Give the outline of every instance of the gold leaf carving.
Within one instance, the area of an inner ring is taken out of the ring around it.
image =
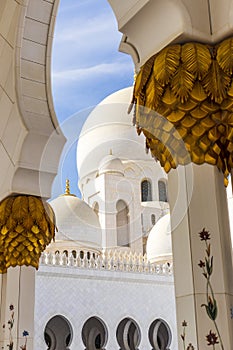
[[[155,77],[161,84],[163,86],[169,82],[172,77],[175,73],[179,65],[180,56],[180,52],[181,50],[180,45],[172,45],[174,46],[169,46],[164,49],[159,53],[155,59],[154,64],[154,75]]]
[[[233,38],[229,38],[225,40],[219,45],[217,52],[217,54],[216,58],[221,68],[227,73],[233,74]]]
[[[149,109],[153,109],[157,107],[158,105],[163,92],[163,88],[159,82],[152,76],[150,80],[148,82],[148,90],[147,88],[148,93],[146,96],[146,104]]]
[[[182,103],[186,102],[189,96],[189,94],[193,87],[194,83],[194,75],[188,71],[185,67],[185,65],[179,65],[170,83],[173,91],[176,97],[178,97],[181,102]]]
[[[226,98],[226,93],[231,81],[230,77],[221,69],[217,61],[213,60],[210,69],[209,73],[207,74],[203,80],[203,86],[206,92],[211,98],[211,99],[220,104],[221,104],[224,98]]]
[[[197,43],[187,43],[182,46],[182,52],[181,54],[182,60],[186,70],[187,70],[194,75],[194,77],[200,80],[206,75],[208,71],[211,64],[211,57],[210,53],[208,49],[205,45]]]
[[[38,268],[39,260],[41,253],[54,237],[55,231],[55,217],[51,206],[40,198],[31,196],[21,195],[4,198],[4,200],[0,202],[0,213],[1,217],[0,228],[0,273],[5,273],[10,266],[23,265],[29,265]],[[7,215],[4,217],[4,212]]]

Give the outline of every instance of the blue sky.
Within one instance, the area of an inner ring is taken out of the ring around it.
[[[106,0],[61,0],[55,30],[52,61],[52,83],[54,103],[57,117],[65,135],[68,139],[61,158],[59,169],[59,173],[54,182],[52,193],[52,198],[64,192],[65,179],[69,177],[72,192],[79,195],[77,184],[78,178],[76,167],[76,145],[79,133],[88,113],[104,98],[115,91],[133,84],[133,65],[131,57],[118,51],[122,34],[118,32],[116,20],[110,6]]]

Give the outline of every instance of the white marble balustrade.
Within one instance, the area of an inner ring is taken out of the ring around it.
[[[60,266],[73,267],[87,269],[107,270],[116,271],[123,271],[141,273],[146,273],[160,275],[173,275],[173,268],[172,264],[167,263],[163,264],[152,264],[147,260],[147,256],[138,253],[118,252],[109,251],[97,256],[91,252],[74,251],[67,252],[63,252],[51,253],[43,252],[41,256],[40,263],[42,265]]]

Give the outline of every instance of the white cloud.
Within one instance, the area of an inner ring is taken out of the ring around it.
[[[131,69],[132,65],[128,62],[113,62],[109,63],[104,63],[84,68],[67,69],[55,72],[53,72],[52,76],[54,83],[58,84],[60,82],[63,84],[68,82],[75,81],[82,81],[86,79],[88,79],[92,80],[102,76],[103,75],[113,75],[122,74],[125,72],[129,72]]]
[[[68,41],[73,42],[81,42],[88,39],[95,40],[102,39],[103,35],[112,38],[112,34],[115,37],[119,36],[117,29],[112,17],[108,15],[103,15],[97,17],[80,21],[71,21],[68,27],[63,28],[63,29],[56,32],[55,40],[57,44]]]

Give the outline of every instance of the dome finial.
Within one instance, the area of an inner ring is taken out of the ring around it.
[[[111,150],[110,148],[109,155],[113,155],[112,148]]]
[[[66,188],[65,193],[66,195],[70,195],[70,184],[69,179],[66,179]]]
[[[66,179],[66,186],[65,193],[60,196],[72,196],[76,197],[76,195],[70,193],[70,183],[69,179]]]

